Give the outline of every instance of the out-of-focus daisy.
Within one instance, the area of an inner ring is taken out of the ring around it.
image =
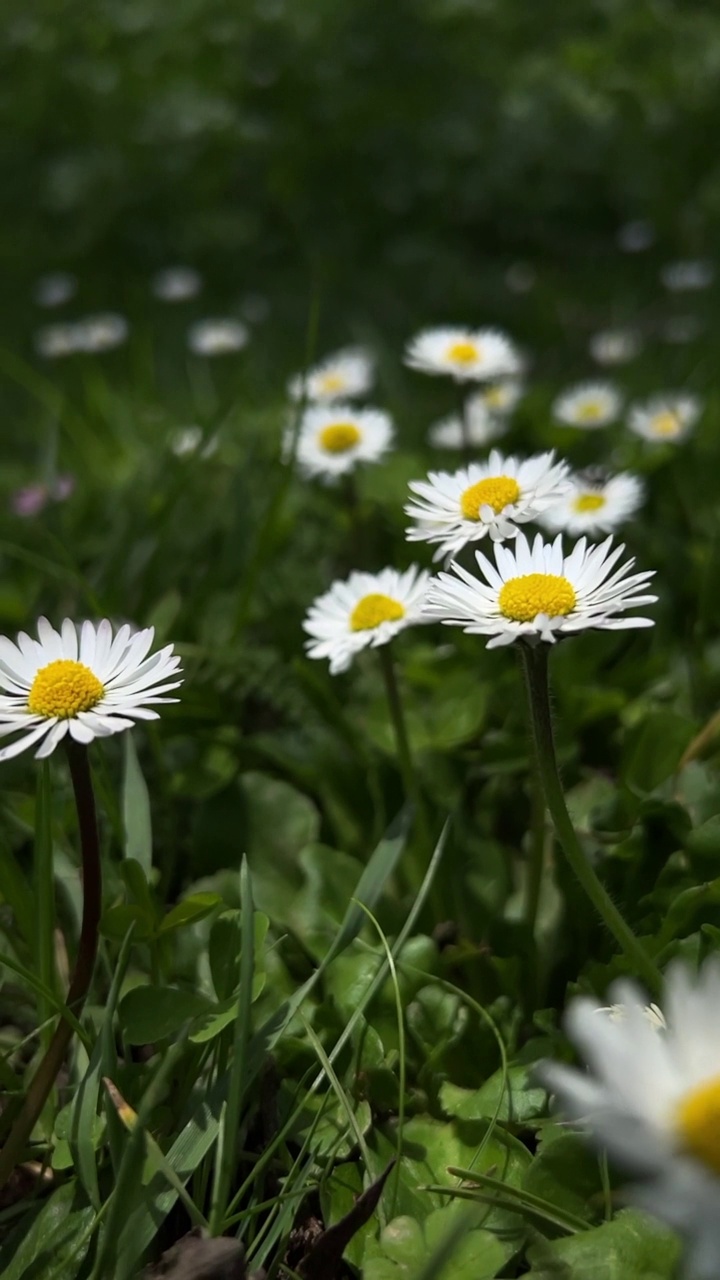
[[[219,442],[217,436],[212,436],[206,440],[203,430],[200,426],[194,424],[189,426],[179,428],[170,436],[170,449],[178,457],[185,457],[196,454],[201,458],[205,459],[212,456],[217,450]]]
[[[516,376],[522,369],[522,360],[507,335],[493,329],[474,330],[448,327],[423,331],[410,341],[405,352],[405,363],[410,367],[429,374],[450,375],[459,381],[484,381]]]
[[[376,462],[392,447],[393,427],[389,414],[373,408],[356,409],[350,404],[339,402],[331,405],[312,405],[304,412],[297,437],[296,456],[299,467],[308,476],[319,476],[331,481],[353,470],[359,462]],[[293,432],[290,428],[285,437],[286,454],[292,448]]]
[[[590,339],[589,350],[592,357],[597,363],[603,366],[612,366],[624,364],[636,358],[642,348],[642,341],[638,332],[631,329],[601,330]]]
[[[126,342],[129,330],[128,322],[123,316],[112,313],[100,313],[96,315],[87,316],[76,323],[77,349],[87,353],[99,353],[113,349]]]
[[[661,269],[661,280],[666,289],[672,292],[703,290],[711,285],[714,279],[715,271],[713,263],[707,260],[681,260],[668,264]]]
[[[603,427],[616,420],[620,413],[622,405],[622,397],[616,387],[609,383],[583,383],[570,388],[557,397],[552,407],[553,416],[565,425],[587,429],[594,429]]]
[[[348,348],[328,357],[305,374],[293,375],[288,384],[288,392],[291,398],[296,401],[303,399],[313,402],[323,403],[363,396],[369,391],[373,384],[374,370],[373,362],[364,351],[354,348]]]
[[[267,297],[259,293],[248,293],[239,300],[238,309],[243,318],[251,324],[261,324],[267,319],[270,313],[270,303]]]
[[[16,735],[10,745],[0,749],[0,760],[8,759],[37,744],[36,757],[49,755],[67,734],[81,744],[133,727],[135,720],[158,718],[154,705],[177,700],[163,696],[181,684],[179,659],[170,645],[148,657],[155,633],[152,627],[133,633],[129,624],[122,625],[114,638],[111,622],[77,624],[67,618],[56,631],[44,617],[37,624],[38,640],[20,632],[16,644],[0,636],[0,738]]]
[[[518,294],[525,294],[531,291],[536,284],[537,276],[535,269],[531,264],[518,261],[510,265],[505,272],[505,282],[508,289],[512,292]]]
[[[538,523],[551,532],[566,532],[573,535],[605,533],[613,532],[639,510],[643,497],[643,486],[635,476],[625,472],[611,477],[601,469],[589,469],[571,477],[570,487],[561,500],[538,517]]]
[[[34,291],[34,299],[37,305],[46,308],[52,308],[60,306],[71,300],[77,291],[77,280],[72,274],[61,272],[44,275],[37,281]]]
[[[61,475],[56,478],[52,484],[36,484],[23,487],[12,494],[10,500],[10,507],[14,514],[24,518],[32,517],[38,514],[51,502],[63,502],[70,496],[74,489],[75,485],[74,477],[70,475]]]
[[[564,496],[567,486],[568,468],[564,462],[555,463],[553,451],[522,460],[493,450],[485,462],[472,464],[455,472],[430,472],[426,481],[412,481],[409,486],[414,496],[404,510],[416,523],[407,530],[408,540],[439,543],[434,560],[455,554],[466,544],[489,535],[493,541],[516,537],[518,524],[535,519]]]
[[[523,384],[516,378],[504,378],[482,386],[468,399],[468,404],[482,404],[490,414],[501,416],[510,415],[524,394]]]
[[[696,341],[702,331],[702,325],[698,317],[691,315],[669,317],[662,326],[661,335],[665,342],[675,345],[683,345]]]
[[[336,581],[329,591],[317,598],[309,610],[303,626],[311,638],[305,643],[309,658],[328,658],[332,675],[347,670],[356,654],[365,647],[376,647],[386,644],[405,628],[428,621],[421,611],[430,575],[413,565],[403,573],[389,567],[376,574],[353,572],[346,581]]]
[[[617,982],[610,990],[611,999],[625,1007],[625,1016],[618,1020],[596,1016],[596,1002],[586,998],[573,999],[566,1013],[566,1030],[587,1063],[589,1071],[546,1061],[536,1071],[564,1113],[579,1123],[636,1182],[631,1191],[634,1202],[683,1234],[687,1249],[685,1274],[695,1280],[718,1280],[720,1252],[720,967],[717,957],[709,958],[695,977],[684,962],[675,961],[665,974],[661,1032],[648,1021],[644,995],[632,982]]]
[[[234,353],[243,349],[249,340],[248,328],[239,321],[231,318],[202,319],[191,326],[188,333],[188,344],[192,352],[200,356],[215,357]]]
[[[458,415],[452,415],[443,419],[432,426],[428,433],[428,441],[436,447],[452,449],[460,449],[467,446],[479,448],[505,435],[509,429],[507,421],[498,414],[491,413],[487,408],[482,398],[478,396],[471,396],[466,403],[464,420]]]
[[[657,1004],[652,1003],[643,1007],[642,1012],[649,1024],[657,1031],[663,1031],[667,1029],[667,1024],[663,1013]],[[626,1004],[616,1003],[609,1006],[601,1006],[594,1011],[598,1014],[604,1015],[616,1022],[626,1020],[632,1011]]]
[[[81,350],[79,333],[77,324],[68,322],[48,325],[40,329],[35,336],[35,347],[39,355],[47,359],[54,359],[69,356]]]
[[[627,222],[620,227],[617,237],[618,245],[622,251],[630,253],[644,252],[652,246],[655,240],[655,230],[649,221],[642,219],[636,219]]]
[[[643,593],[654,570],[631,575],[634,559],[615,569],[625,549],[623,543],[612,549],[612,537],[597,546],[589,546],[583,536],[568,555],[564,555],[561,534],[550,545],[538,534],[531,546],[523,534],[519,534],[511,548],[497,544],[495,548],[495,565],[479,551],[474,552],[484,581],[453,562],[452,572],[441,572],[428,589],[426,613],[450,625],[461,626],[466,633],[491,636],[487,648],[509,645],[515,641],[554,643],[558,637],[589,629],[617,630],[654,625],[651,619],[624,615],[626,610],[655,602],[658,597]]]
[[[200,275],[194,268],[186,266],[174,266],[163,269],[153,277],[152,286],[152,292],[159,300],[171,303],[176,303],[188,300],[196,296],[202,287],[202,279]]]
[[[651,398],[646,402],[631,406],[628,419],[628,425],[632,431],[646,440],[656,443],[678,443],[688,435],[698,420],[701,410],[701,403],[696,396],[686,393],[666,393]]]

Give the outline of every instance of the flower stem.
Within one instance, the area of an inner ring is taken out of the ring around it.
[[[523,643],[520,647],[526,683],[529,709],[538,768],[548,806],[561,847],[577,879],[603,921],[615,938],[626,958],[654,996],[660,993],[661,977],[657,968],[620,913],[589,862],[580,844],[568,812],[558,771],[552,726],[548,673],[548,655],[544,643],[533,647]]]
[[[384,679],[388,706],[393,727],[399,767],[401,773],[406,800],[411,801],[417,810],[419,806],[419,790],[411,755],[405,719],[394,660],[390,645],[383,645],[378,650]]]
[[[66,1004],[77,1019],[81,1011],[91,982],[96,956],[101,905],[101,873],[97,824],[94,796],[86,747],[67,738],[67,753],[78,819],[81,849],[83,892],[83,912],[76,964],[67,995]],[[72,1025],[62,1016],[48,1047],[37,1069],[0,1155],[0,1188],[7,1182],[21,1156],[63,1064],[72,1036]]]
[[[538,770],[532,778],[530,847],[525,886],[524,918],[531,936],[534,936],[540,899],[545,860],[546,828],[546,810],[544,789]]]

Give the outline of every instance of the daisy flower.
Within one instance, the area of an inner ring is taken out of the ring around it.
[[[88,353],[101,353],[115,348],[126,341],[129,330],[128,322],[123,316],[113,313],[102,313],[86,317],[76,323],[75,327],[78,350]]]
[[[493,541],[516,537],[517,524],[535,519],[563,496],[567,487],[568,468],[564,462],[555,463],[553,451],[523,460],[492,450],[486,462],[472,464],[455,472],[430,472],[426,480],[410,482],[410,489],[416,497],[405,506],[405,511],[416,523],[405,532],[410,541],[426,541],[440,544],[433,559],[454,555],[466,544],[489,535]]]
[[[288,393],[293,400],[307,399],[312,402],[326,403],[341,399],[362,396],[368,392],[373,384],[374,366],[369,356],[360,349],[348,348],[328,357],[306,373],[293,375],[288,384]]]
[[[493,415],[509,415],[514,409],[522,397],[524,390],[522,383],[516,378],[504,378],[492,382],[479,388],[470,399],[468,403],[481,404]]]
[[[587,429],[594,429],[603,427],[616,420],[620,413],[622,405],[622,398],[618,390],[610,383],[586,383],[571,387],[559,395],[554,402],[552,408],[553,415],[557,420],[565,425]]]
[[[37,281],[34,291],[34,299],[37,305],[46,308],[54,308],[65,304],[75,295],[77,288],[77,282],[76,277],[68,273],[58,272],[43,276]]]
[[[430,576],[426,571],[412,566],[403,573],[389,567],[376,574],[354,571],[346,581],[336,581],[329,591],[317,598],[309,610],[303,626],[311,638],[305,644],[310,658],[329,658],[331,675],[348,669],[355,655],[365,647],[378,647],[386,644],[407,627],[430,621],[421,612]]]
[[[202,287],[202,278],[196,270],[187,266],[175,266],[163,269],[154,276],[152,282],[152,292],[159,300],[171,303],[176,303],[188,300],[196,296]]]
[[[660,273],[662,282],[666,289],[672,292],[691,291],[703,290],[713,283],[715,271],[711,261],[699,260],[681,260],[668,264],[662,268]]]
[[[495,565],[477,550],[475,556],[484,580],[478,578],[454,562],[449,573],[440,573],[429,587],[425,613],[450,625],[461,626],[466,633],[491,636],[487,648],[500,647],[521,639],[533,644],[555,642],[558,637],[589,629],[617,630],[654,625],[650,618],[622,616],[627,609],[655,602],[657,596],[643,594],[653,570],[629,576],[634,560],[615,568],[625,549],[623,543],[612,549],[612,537],[597,546],[588,546],[585,538],[580,539],[568,556],[564,555],[561,534],[550,545],[538,534],[531,546],[523,534],[518,534],[513,549],[498,544],[495,548]]]
[[[709,958],[695,977],[684,962],[672,963],[665,976],[661,1031],[648,1022],[643,994],[632,982],[615,983],[610,997],[625,1007],[625,1015],[620,1021],[596,1016],[596,1003],[584,997],[571,1001],[565,1017],[567,1032],[589,1064],[589,1071],[546,1061],[536,1071],[565,1113],[588,1128],[595,1141],[637,1180],[632,1193],[634,1201],[685,1236],[687,1274],[697,1280],[716,1280],[720,1263],[720,965],[717,957]]]
[[[522,371],[522,360],[508,337],[499,331],[491,329],[474,330],[449,327],[423,331],[411,340],[406,349],[404,361],[410,367],[429,374],[449,374],[459,381],[483,381],[515,376]]]
[[[308,408],[302,416],[297,439],[296,457],[299,467],[307,476],[320,476],[329,481],[349,472],[360,462],[375,462],[387,452],[392,443],[393,429],[390,417],[382,411],[370,408],[357,410],[347,403],[338,402],[329,406],[314,405]],[[293,433],[289,428],[285,438],[285,450],[288,455],[292,447]]]
[[[617,235],[618,245],[622,251],[630,253],[644,252],[653,245],[656,237],[654,227],[649,221],[642,219],[636,219],[623,224],[620,228]]]
[[[701,403],[697,397],[686,393],[667,393],[650,398],[644,403],[631,406],[629,413],[628,425],[634,433],[649,441],[658,443],[669,442],[677,443],[686,437],[694,426],[701,412]]]
[[[74,354],[81,350],[80,341],[80,336],[77,324],[67,322],[48,325],[42,328],[36,333],[34,341],[36,350],[41,357],[48,359],[56,359]]]
[[[203,356],[214,357],[236,352],[246,347],[249,337],[247,327],[239,321],[231,318],[222,318],[218,319],[203,319],[191,326],[188,332],[188,345],[194,354]]]
[[[641,482],[633,475],[624,472],[611,477],[600,468],[587,470],[571,477],[570,488],[561,500],[538,517],[538,522],[545,528],[553,532],[563,531],[573,535],[611,532],[636,513],[643,499],[643,488]]]
[[[589,345],[589,351],[593,359],[599,364],[605,366],[621,365],[630,361],[638,355],[642,347],[642,342],[638,332],[631,329],[601,330],[591,338]]]
[[[161,696],[181,685],[180,658],[174,654],[172,644],[148,657],[154,636],[153,627],[133,633],[129,624],[122,625],[113,639],[112,623],[104,619],[97,626],[87,621],[79,625],[66,618],[58,632],[42,617],[37,624],[38,640],[20,632],[16,644],[0,636],[0,739],[15,734],[14,741],[0,750],[0,760],[8,759],[35,745],[37,757],[47,757],[67,734],[81,744],[133,727],[136,719],[157,719],[153,705],[177,700]]]
[[[466,446],[481,447],[505,435],[508,429],[508,425],[499,414],[491,414],[481,396],[473,396],[468,399],[465,410],[465,421],[458,415],[452,415],[443,419],[432,426],[428,433],[428,441],[437,448],[460,449]]]

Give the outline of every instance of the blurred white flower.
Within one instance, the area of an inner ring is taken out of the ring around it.
[[[187,266],[174,266],[163,269],[154,276],[152,282],[152,292],[160,300],[171,303],[181,302],[195,297],[199,292],[202,286],[202,278],[196,270]]]
[[[467,446],[479,448],[505,435],[509,428],[508,422],[499,414],[492,414],[487,408],[481,396],[470,396],[465,404],[465,421],[458,415],[451,415],[434,424],[428,431],[428,441],[437,448],[460,449]]]
[[[404,361],[409,367],[432,375],[450,375],[458,381],[485,381],[517,376],[522,370],[522,359],[509,338],[498,330],[490,329],[474,330],[448,327],[422,331],[409,342],[405,352]]]
[[[702,290],[709,287],[713,282],[715,274],[714,265],[710,260],[681,260],[668,264],[661,269],[661,280],[666,289],[673,292]]]
[[[564,555],[561,534],[550,545],[538,533],[531,547],[524,534],[519,533],[511,547],[496,543],[494,564],[479,551],[474,554],[484,582],[453,561],[450,572],[441,572],[429,585],[425,613],[445,624],[462,627],[467,634],[489,635],[488,648],[508,645],[519,639],[529,644],[554,643],[559,637],[588,629],[620,630],[653,626],[652,619],[625,615],[625,610],[655,602],[657,596],[643,594],[653,570],[628,576],[635,563],[632,559],[616,569],[625,546],[612,547],[612,537],[597,546],[589,546],[583,536],[568,555]]]
[[[77,281],[75,276],[69,273],[59,272],[43,276],[37,281],[34,291],[34,299],[38,306],[46,308],[52,308],[60,306],[69,301],[75,295],[77,288]]]
[[[88,316],[76,322],[78,350],[89,353],[100,353],[115,348],[126,341],[129,330],[128,321],[120,315],[112,313],[100,313],[95,315]]]
[[[588,1064],[587,1070],[547,1061],[535,1071],[564,1113],[590,1131],[594,1139],[636,1181],[630,1192],[633,1202],[680,1232],[686,1241],[685,1275],[693,1280],[718,1280],[720,1261],[720,962],[712,955],[695,975],[685,962],[674,961],[665,974],[663,1010],[655,1008],[661,1029],[647,1015],[646,998],[632,981],[616,982],[610,990],[611,1000],[625,1009],[622,1018],[597,1017],[596,1001],[578,997],[569,1004],[565,1019],[568,1034]]]
[[[536,284],[537,275],[534,267],[528,263],[517,261],[508,267],[505,274],[505,282],[508,289],[512,292],[518,294],[524,294],[530,292]]]
[[[637,331],[629,329],[601,330],[590,339],[589,350],[592,357],[597,363],[603,366],[610,366],[623,364],[635,359],[642,349],[642,339]]]
[[[557,420],[565,425],[587,429],[594,429],[604,427],[618,418],[622,407],[622,397],[617,388],[609,383],[583,383],[570,388],[559,395],[554,402],[552,408],[553,415]]]
[[[640,404],[632,405],[629,410],[628,427],[636,434],[648,441],[659,443],[667,442],[678,443],[689,435],[700,415],[702,406],[698,397],[688,393],[664,393],[659,394]]]
[[[622,251],[630,253],[644,252],[655,243],[655,230],[649,221],[642,219],[636,219],[627,222],[621,226],[617,234],[618,245]]]
[[[202,319],[192,325],[188,332],[188,345],[194,354],[210,357],[220,356],[237,352],[245,347],[249,339],[247,327],[239,321],[231,318]]]
[[[35,347],[39,355],[47,359],[55,359],[71,355],[81,350],[79,333],[77,324],[68,322],[48,325],[37,331],[34,340]]]
[[[517,525],[533,520],[558,501],[567,488],[568,468],[564,462],[556,463],[553,451],[523,459],[505,455],[493,449],[485,462],[473,463],[455,472],[430,472],[426,480],[410,482],[412,498],[404,510],[415,523],[405,531],[409,541],[425,541],[438,544],[434,560],[458,553],[467,543],[480,540],[488,535],[493,541],[514,538],[518,532]]]
[[[308,476],[319,476],[330,482],[353,470],[359,462],[376,462],[392,447],[393,427],[390,417],[383,411],[372,408],[356,409],[348,403],[339,402],[326,405],[312,405],[304,411],[298,432],[296,454],[299,468]],[[290,427],[285,434],[285,453],[289,456],[294,436],[294,430]]]
[[[610,476],[599,470],[591,469],[571,477],[569,489],[560,501],[537,517],[537,522],[550,532],[566,532],[574,535],[612,532],[637,512],[643,500],[643,486],[635,476],[626,473]]]
[[[204,459],[211,457],[217,450],[219,441],[217,436],[211,436],[206,441],[203,430],[199,425],[192,425],[179,428],[170,436],[170,449],[178,457],[185,457],[195,454]]]
[[[390,567],[376,574],[353,572],[346,581],[336,581],[328,591],[316,599],[309,611],[302,626],[312,639],[305,642],[309,658],[330,659],[330,673],[335,674],[347,670],[356,654],[365,647],[377,647],[386,644],[407,627],[430,621],[421,613],[430,574],[413,566],[402,573]]]
[[[348,348],[337,352],[303,374],[295,374],[288,383],[288,393],[293,400],[298,401],[304,398],[311,402],[323,403],[363,396],[373,386],[374,372],[373,362],[365,352],[356,348]]]

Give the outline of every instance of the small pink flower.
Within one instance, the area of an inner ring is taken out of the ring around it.
[[[49,493],[46,485],[36,484],[19,489],[10,497],[10,505],[13,512],[20,517],[31,517],[40,513],[48,503]]]

